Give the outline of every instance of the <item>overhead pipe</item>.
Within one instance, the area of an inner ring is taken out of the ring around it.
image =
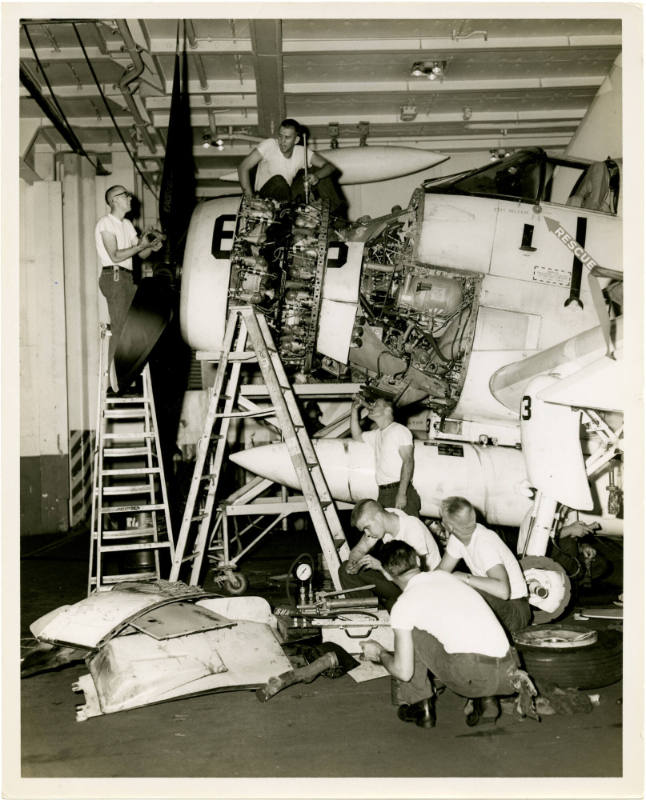
[[[21,65],[20,68],[20,81],[43,111],[72,150],[74,152],[78,154],[84,154],[85,152],[79,140],[71,129],[65,126],[60,118],[55,112],[50,104],[37,87],[32,81],[30,76]]]
[[[192,20],[185,20],[185,24],[186,36],[188,40],[189,45],[192,49],[196,49],[198,47],[198,43],[196,34],[194,26]]]
[[[200,83],[201,88],[205,90],[208,88],[208,82],[203,62],[200,55],[196,53],[194,60]],[[195,50],[198,46],[198,42],[194,26],[192,20],[185,20],[185,27],[186,35],[190,47]]]
[[[141,129],[143,138],[150,151],[154,153],[157,149],[147,128],[150,123],[143,119],[133,98],[129,86],[142,75],[145,69],[144,63],[137,46],[127,25],[124,20],[116,20],[118,30],[124,42],[127,51],[133,61],[133,69],[127,69],[119,81],[118,86],[134,119],[135,125]]]

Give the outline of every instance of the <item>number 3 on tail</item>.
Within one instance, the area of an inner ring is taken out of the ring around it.
[[[532,407],[531,397],[527,395],[522,397],[521,406],[521,419],[526,421],[531,419],[531,405]]]

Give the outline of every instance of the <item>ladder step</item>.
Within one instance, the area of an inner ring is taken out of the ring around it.
[[[126,408],[124,409],[106,409],[104,412],[104,417],[114,419],[144,419],[147,415],[147,409],[143,408],[138,409],[132,408]]]
[[[149,452],[148,447],[115,447],[113,448],[104,448],[103,452],[103,456],[106,457],[118,458],[147,456]]]
[[[161,471],[160,467],[148,467],[144,468],[135,468],[113,469],[101,470],[101,474],[104,476],[120,476],[133,475],[156,474],[160,473]]]
[[[101,581],[102,585],[121,583],[126,582],[152,580],[158,580],[157,572],[142,572],[138,573],[134,572],[133,573],[127,574],[103,575]],[[96,577],[91,577],[90,582],[93,586],[97,584]]]
[[[114,396],[106,396],[106,404],[117,405],[125,405],[146,402],[146,398],[142,395],[135,396],[124,396],[120,397]]]
[[[153,535],[156,533],[156,529],[152,527],[143,527],[141,528],[131,528],[106,531],[105,530],[101,532],[102,538],[105,540],[109,540],[130,539],[136,537],[141,537]],[[97,534],[95,531],[94,537],[96,540]]]
[[[153,437],[152,431],[139,431],[141,432],[121,433],[107,433],[103,434],[103,439],[116,440],[125,440],[135,441],[143,439],[149,439]]]
[[[113,496],[114,495],[124,495],[148,493],[152,490],[150,484],[128,484],[130,485],[116,486],[103,486],[103,495]]]
[[[101,546],[101,553],[114,552],[120,552],[140,550],[149,550],[170,547],[170,542],[166,541],[167,542],[159,542],[139,543],[115,545]]]
[[[158,504],[133,505],[101,507],[101,514],[124,513],[136,513],[146,511],[155,511],[165,509],[164,503]]]

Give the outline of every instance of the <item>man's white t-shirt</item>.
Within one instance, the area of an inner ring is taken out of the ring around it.
[[[527,585],[517,559],[508,547],[496,533],[477,523],[468,545],[464,545],[454,534],[450,535],[446,547],[446,552],[454,558],[463,559],[473,575],[483,577],[487,577],[487,571],[497,564],[502,564],[507,572],[510,585],[510,599],[522,598],[528,595]]]
[[[504,630],[485,600],[473,589],[451,574],[440,570],[422,572],[411,579],[390,612],[390,624],[393,629],[410,630],[417,628],[428,632],[440,641],[448,653],[476,653],[499,658],[504,657],[509,650],[509,644]]]
[[[386,511],[396,514],[399,519],[399,532],[395,535],[386,532],[382,539],[383,543],[395,540],[404,542],[410,545],[425,562],[429,570],[433,570],[440,564],[441,556],[438,547],[430,532],[426,526],[419,518],[411,516],[399,509],[387,507]]]
[[[111,214],[109,214],[99,219],[95,227],[95,242],[97,251],[101,265],[101,267],[112,266],[113,262],[105,247],[101,233],[108,232],[115,236],[117,244],[117,249],[125,249],[133,246],[138,243],[138,237],[135,229],[131,222],[127,219],[121,220]],[[133,269],[132,257],[121,261],[116,265],[129,270]]]
[[[257,167],[255,182],[255,191],[259,191],[270,178],[276,175],[282,175],[290,187],[298,170],[305,168],[305,148],[301,145],[295,145],[290,158],[286,158],[280,150],[277,140],[270,138],[260,142],[255,146],[262,158]],[[312,167],[312,151],[308,149],[308,167]]]
[[[409,429],[397,422],[393,422],[384,429],[375,429],[362,433],[362,439],[373,448],[375,455],[375,475],[377,484],[381,486],[388,484],[400,482],[402,461],[399,451],[400,446],[413,446],[413,436]]]

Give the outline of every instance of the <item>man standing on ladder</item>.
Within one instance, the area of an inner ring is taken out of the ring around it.
[[[353,399],[351,409],[351,436],[356,441],[369,443],[375,454],[375,475],[379,491],[377,499],[383,508],[393,508],[401,510],[409,515],[418,517],[421,506],[421,500],[412,483],[414,468],[414,449],[412,433],[404,426],[394,421],[394,412],[392,403],[383,398],[378,398],[370,404],[359,392]],[[368,418],[376,424],[375,430],[363,432],[360,424],[359,411],[362,406],[368,408]]]
[[[117,391],[116,375],[112,366],[112,361],[118,339],[126,319],[127,313],[136,291],[136,287],[133,280],[133,256],[138,255],[145,259],[151,252],[160,250],[163,243],[163,236],[156,231],[148,230],[139,238],[133,225],[125,216],[131,210],[132,194],[121,185],[115,185],[106,190],[105,199],[111,213],[100,218],[95,227],[95,242],[101,266],[99,277],[99,287],[107,302],[112,334],[108,354],[112,390]]]

